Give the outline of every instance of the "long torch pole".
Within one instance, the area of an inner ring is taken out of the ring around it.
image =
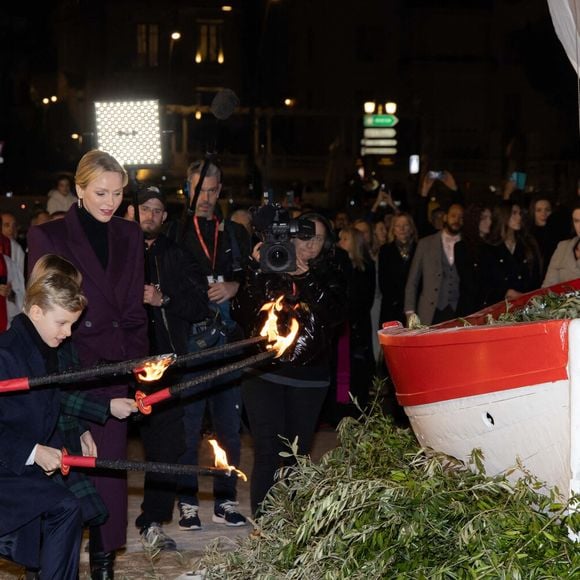
[[[262,342],[268,341],[268,338],[264,336],[257,336],[214,347],[196,352],[177,356],[174,366],[183,366],[192,362],[196,362],[217,354],[224,354]]]
[[[172,353],[145,358],[136,359],[92,367],[76,371],[71,371],[38,377],[22,377],[4,380],[0,381],[0,393],[28,390],[32,387],[45,386],[45,385],[74,383],[85,380],[90,380],[100,377],[127,374],[138,372],[149,362],[153,362],[161,358],[169,357],[173,359],[172,365],[181,366],[202,361],[212,356],[225,354],[255,344],[267,341],[266,337],[258,336],[206,349],[196,353],[190,353],[178,356]]]
[[[196,395],[212,388],[212,384],[204,384],[214,379],[238,370],[251,366],[256,365],[275,357],[277,353],[272,350],[252,356],[197,376],[190,380],[160,390],[154,393],[147,395],[141,391],[137,391],[135,397],[137,405],[141,413],[146,414],[151,414],[153,404],[166,400],[188,390],[187,396]],[[188,391],[198,385],[200,388]]]
[[[225,469],[188,465],[152,462],[145,462],[125,460],[117,460],[105,459],[89,456],[83,456],[69,455],[63,450],[60,470],[63,475],[68,475],[71,467],[76,467],[93,469],[97,468],[114,470],[133,471],[140,471],[160,473],[182,475],[194,474],[212,476],[231,476],[231,472],[235,469]]]
[[[28,390],[32,387],[43,386],[57,383],[62,384],[77,382],[87,379],[91,380],[98,377],[109,376],[115,376],[130,373],[145,366],[148,362],[152,362],[162,357],[171,357],[176,360],[176,354],[167,354],[113,363],[91,367],[76,371],[70,371],[52,374],[39,377],[22,377],[0,381],[0,393],[18,390]]]

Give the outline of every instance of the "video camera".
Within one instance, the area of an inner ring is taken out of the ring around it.
[[[254,228],[263,242],[260,248],[260,267],[263,272],[279,273],[296,271],[296,252],[291,238],[307,240],[315,236],[315,223],[306,219],[291,219],[289,212],[276,203],[269,203],[257,209],[252,211]]]

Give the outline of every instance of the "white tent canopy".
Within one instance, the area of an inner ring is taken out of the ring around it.
[[[548,0],[549,9],[554,27],[557,35],[562,44],[569,59],[577,74],[579,73],[580,49],[579,23],[580,7],[580,0]]]

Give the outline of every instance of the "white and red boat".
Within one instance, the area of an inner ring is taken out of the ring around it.
[[[494,475],[515,467],[518,457],[525,467],[550,487],[556,486],[566,499],[573,492],[580,493],[580,319],[569,319],[495,325],[486,324],[488,314],[496,316],[505,311],[505,303],[500,303],[466,318],[471,327],[457,320],[418,330],[405,329],[398,323],[388,323],[378,334],[395,388],[398,401],[404,408],[420,444],[466,461],[475,447],[482,450],[487,474]],[[559,292],[580,289],[580,279],[527,294],[512,302],[512,308],[524,305],[533,295],[550,291]]]

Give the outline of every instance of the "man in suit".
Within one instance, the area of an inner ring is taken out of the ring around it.
[[[463,205],[454,202],[448,208],[444,216],[444,226],[442,231],[423,238],[419,242],[411,266],[405,290],[405,313],[407,317],[416,313],[422,324],[435,324],[455,318],[457,305],[459,300],[459,277],[455,263],[454,252],[455,243],[460,240],[463,221]]]

